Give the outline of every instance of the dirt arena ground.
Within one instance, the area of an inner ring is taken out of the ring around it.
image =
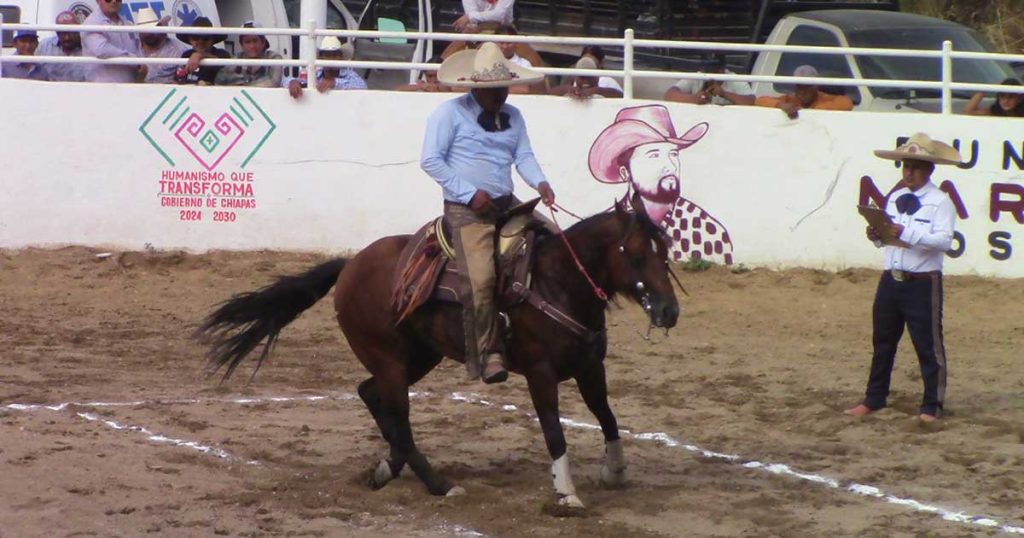
[[[99,260],[94,249],[69,248],[0,252],[0,536],[481,536],[496,537],[615,536],[809,536],[948,537],[998,535],[1024,528],[1024,281],[947,278],[946,331],[950,368],[947,419],[926,427],[914,419],[922,387],[908,339],[897,360],[891,408],[859,421],[840,414],[861,397],[869,359],[870,307],[877,272],[861,270],[832,273],[806,270],[734,272],[721,268],[682,276],[690,291],[679,328],[645,342],[638,333],[646,325],[634,304],[612,313],[608,365],[612,403],[622,427],[636,433],[663,433],[680,443],[739,457],[734,460],[632,436],[625,439],[630,487],[620,491],[602,490],[597,483],[603,450],[599,432],[581,428],[566,429],[579,496],[589,505],[585,518],[555,518],[544,510],[552,499],[549,460],[521,377],[494,388],[464,381],[461,366],[448,361],[418,386],[412,417],[420,446],[440,470],[466,488],[468,496],[432,498],[409,472],[378,492],[364,486],[364,473],[386,451],[366,410],[350,396],[365,375],[334,323],[331,302],[324,300],[284,333],[271,360],[247,386],[251,363],[223,388],[203,373],[202,350],[188,335],[213,304],[323,259],[315,255],[268,253],[117,253]],[[595,424],[571,385],[562,387],[563,417]],[[453,392],[474,393],[492,405],[452,398]]]

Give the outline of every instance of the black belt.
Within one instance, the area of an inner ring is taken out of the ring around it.
[[[935,276],[941,276],[941,271],[915,272],[893,269],[888,271],[894,280],[901,282],[909,280],[922,279],[930,279]]]
[[[494,205],[501,211],[505,211],[510,208],[515,200],[512,194],[508,194],[498,197],[493,197],[491,200]],[[444,200],[444,205],[468,207],[468,204],[446,200]]]

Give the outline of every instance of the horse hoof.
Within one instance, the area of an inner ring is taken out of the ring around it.
[[[466,495],[466,491],[463,487],[459,486],[455,486],[448,490],[448,492],[444,495],[447,497],[455,497],[462,496]]]
[[[557,498],[557,502],[544,506],[542,511],[547,514],[556,517],[582,517],[586,515],[586,510],[584,505],[580,499],[575,495],[568,495]]]
[[[568,495],[558,499],[558,505],[565,508],[572,509],[584,509],[585,507],[581,500],[575,495]]]
[[[607,467],[602,467],[600,479],[602,486],[608,489],[623,489],[626,485],[626,477],[625,470],[621,470],[617,472],[611,470]]]
[[[371,473],[369,484],[372,489],[379,489],[383,487],[393,479],[395,478],[391,471],[390,464],[385,460],[381,460],[375,469]]]

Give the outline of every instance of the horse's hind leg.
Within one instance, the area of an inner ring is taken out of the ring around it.
[[[457,488],[449,481],[437,473],[423,454],[416,447],[409,419],[409,411],[408,376],[395,374],[378,376],[378,390],[380,401],[382,431],[392,448],[392,453],[397,462],[404,459],[424,484],[432,495],[457,495],[463,492],[462,488]]]
[[[379,489],[398,476],[406,464],[406,459],[397,449],[391,438],[389,423],[383,420],[381,404],[376,379],[372,377],[359,384],[358,393],[374,419],[385,440],[390,445],[390,453],[389,458],[380,460],[374,469],[370,472],[369,485],[374,489]]]
[[[406,464],[410,464],[431,493],[436,495],[457,494],[462,490],[452,491],[452,485],[435,473],[427,460],[416,448],[412,436],[409,412],[408,387],[420,380],[441,361],[441,355],[424,353],[415,359],[408,361],[404,376],[400,376],[395,369],[387,369],[390,373],[381,372],[387,381],[372,377],[359,385],[359,393],[390,447],[389,458],[380,461],[372,472],[369,484],[375,489],[382,487],[398,476]]]

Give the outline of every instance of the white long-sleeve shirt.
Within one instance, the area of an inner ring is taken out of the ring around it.
[[[462,2],[465,13],[473,24],[492,22],[510,26],[513,22],[513,14],[514,0],[463,0]]]
[[[956,210],[948,195],[930,182],[912,194],[917,196],[920,202],[920,208],[912,214],[902,214],[898,212],[896,201],[900,196],[912,192],[907,188],[901,188],[890,195],[886,208],[886,212],[894,223],[905,226],[899,239],[912,246],[908,248],[891,246],[884,246],[884,268],[916,272],[941,271],[946,251],[951,249],[956,217]]]
[[[139,38],[137,33],[113,32],[82,32],[82,44],[84,56],[94,56],[101,59],[121,57],[139,57],[143,55]],[[138,66],[128,65],[113,65],[91,64],[87,71],[87,80],[91,82],[134,82]],[[101,10],[97,9],[84,20],[83,25],[101,25],[120,26],[131,25],[122,19],[115,21],[103,14]]]

